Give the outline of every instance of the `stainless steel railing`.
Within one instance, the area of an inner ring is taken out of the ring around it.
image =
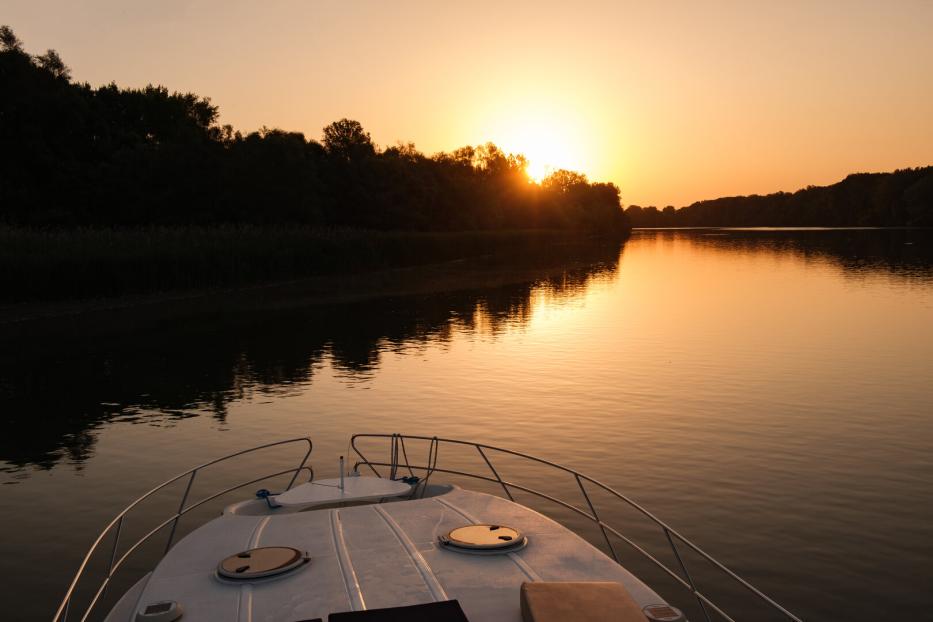
[[[603,483],[568,467],[527,454],[489,445],[468,441],[422,436],[394,434],[356,434],[351,437],[351,447],[359,458],[353,469],[365,464],[379,477],[384,476],[376,467],[387,467],[392,478],[399,467],[426,473],[422,485],[434,473],[444,473],[472,478],[498,484],[509,499],[514,500],[511,490],[519,490],[553,502],[586,518],[598,526],[613,559],[619,564],[619,557],[610,537],[611,533],[654,564],[694,596],[707,622],[711,622],[710,611],[729,622],[736,621],[700,590],[688,569],[677,543],[691,550],[763,602],[776,613],[793,622],[802,622],[802,620],[735,573],[633,500]],[[600,518],[583,482],[598,488],[642,514],[661,529],[673,553],[682,574],[670,568],[640,545]],[[489,456],[492,451],[513,456],[559,470],[572,476],[578,486],[589,512],[549,494],[502,478]],[[438,467],[438,454],[442,444],[474,447],[493,476]],[[357,439],[385,439],[389,444],[389,462],[370,461],[357,446]],[[417,465],[409,463],[405,440],[430,442],[427,464]]]
[[[214,499],[243,487],[276,477],[293,473],[286,490],[294,485],[299,473],[305,470],[310,472],[309,480],[313,478],[313,470],[306,464],[314,446],[310,437],[300,437],[265,444],[233,453],[202,464],[178,475],[157,486],[128,505],[103,529],[86,554],[67,590],[53,618],[53,622],[67,622],[70,607],[77,587],[94,554],[111,531],[115,531],[107,573],[81,617],[81,622],[86,621],[118,570],[132,553],[162,529],[171,524],[170,532],[163,555],[168,552],[173,543],[180,517]],[[193,503],[186,505],[192,486],[199,471],[205,468],[236,457],[273,447],[295,443],[307,443],[307,450],[297,467],[283,470],[240,483],[210,495]],[[188,477],[177,511],[144,535],[127,549],[118,559],[117,555],[120,538],[127,515],[139,504],[161,490]]]

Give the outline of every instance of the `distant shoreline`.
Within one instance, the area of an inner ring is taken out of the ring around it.
[[[735,196],[699,201],[682,208],[629,205],[624,212],[634,228],[703,227],[815,227],[872,228],[933,227],[933,166],[915,168],[901,169],[886,173],[853,173],[837,183],[827,186],[811,186],[792,192],[778,192],[766,195]]]
[[[692,230],[723,230],[746,231],[849,231],[866,231],[877,230],[881,231],[898,230],[914,230],[921,231],[926,230],[933,231],[933,226],[656,226],[654,227],[633,227],[632,231],[639,231]]]

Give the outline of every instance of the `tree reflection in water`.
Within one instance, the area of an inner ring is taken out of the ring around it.
[[[222,299],[205,311],[141,319],[130,309],[84,327],[81,319],[55,321],[54,330],[6,331],[0,356],[0,392],[7,432],[0,444],[0,458],[14,470],[30,465],[49,469],[63,459],[80,464],[94,452],[95,429],[110,421],[144,421],[153,425],[171,424],[173,420],[209,414],[224,423],[229,403],[262,394],[286,394],[312,382],[316,367],[326,362],[346,374],[358,376],[376,371],[383,351],[405,352],[418,344],[449,342],[454,331],[483,331],[494,336],[506,326],[526,324],[531,316],[531,300],[541,292],[558,299],[578,296],[592,279],[612,275],[617,269],[622,242],[602,242],[543,249],[540,254],[485,259],[455,268],[449,286],[456,287],[458,269],[469,273],[469,282],[508,282],[498,287],[395,296],[350,303],[289,306],[277,301],[273,308],[230,309]],[[416,281],[421,278],[417,269],[405,277]]]
[[[496,335],[506,327],[527,325],[536,295],[546,294],[556,301],[580,297],[592,280],[612,276],[619,268],[621,243],[602,243],[581,247],[549,248],[538,253],[461,263],[447,278],[447,287],[424,287],[419,294],[390,296],[337,304],[257,304],[244,310],[220,300],[197,311],[143,319],[131,309],[107,316],[107,331],[99,331],[99,322],[89,329],[82,318],[56,321],[55,329],[0,326],[0,410],[3,414],[5,434],[0,442],[0,457],[12,471],[31,465],[49,469],[63,459],[80,464],[94,451],[95,429],[113,420],[142,421],[154,425],[169,425],[181,418],[209,415],[224,423],[230,402],[260,395],[297,393],[314,380],[315,369],[328,363],[346,377],[360,379],[377,373],[383,352],[412,353],[431,345],[449,343],[457,331]],[[928,230],[861,231],[714,230],[668,231],[637,232],[630,244],[683,240],[704,250],[731,254],[770,253],[780,257],[834,263],[846,279],[891,278],[907,283],[933,280],[933,237]],[[426,277],[416,269],[405,277],[415,282]],[[467,283],[501,285],[463,289]]]

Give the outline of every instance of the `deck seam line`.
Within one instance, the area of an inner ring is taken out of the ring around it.
[[[249,585],[244,585],[240,587],[237,617],[238,622],[252,622],[252,587]],[[261,536],[272,517],[266,516],[260,520],[254,528],[247,545],[247,549],[252,549],[258,547]]]
[[[532,569],[530,565],[514,552],[508,552],[507,555],[525,576],[533,582],[538,582],[542,581],[541,577]],[[477,518],[453,504],[441,498],[435,497],[435,501],[447,507],[472,523],[477,524],[480,522]]]
[[[338,509],[333,509],[330,514],[334,544],[337,555],[337,562],[341,572],[350,605],[353,611],[367,610],[360,585],[347,549]]]
[[[394,533],[401,544],[420,573],[425,584],[435,601],[444,601],[449,600],[448,596],[424,558],[416,548],[414,544],[392,517],[385,510],[382,505],[373,505],[374,510],[378,513]]]
[[[269,521],[271,520],[271,516],[267,516],[260,520],[251,535],[247,549],[257,548],[262,534]]]
[[[252,596],[253,594],[251,585],[243,585],[240,589],[240,596],[238,604],[238,614],[237,616],[238,622],[252,622]]]

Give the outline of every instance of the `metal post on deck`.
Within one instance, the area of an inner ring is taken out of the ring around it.
[[[509,500],[514,501],[513,496],[495,468],[485,453],[480,445],[476,444],[474,445],[482,457],[509,499]]]
[[[107,575],[108,578],[112,576],[114,566],[116,559],[117,550],[125,516],[121,515],[118,522],[111,554]]]
[[[665,526],[663,530],[666,537],[685,576],[707,622],[711,622],[711,618],[703,601],[699,594],[695,583],[687,568],[685,563],[679,552],[668,528]]]
[[[174,537],[181,514],[182,515],[185,505],[198,469],[192,471],[175,517],[172,526],[167,544],[163,555],[168,553],[173,543]]]
[[[616,563],[621,563],[619,558],[614,548],[607,532],[603,524],[598,515],[594,505],[591,500],[578,473],[574,473],[575,478],[579,488],[583,495],[590,509],[593,518],[599,527],[611,554]]]

